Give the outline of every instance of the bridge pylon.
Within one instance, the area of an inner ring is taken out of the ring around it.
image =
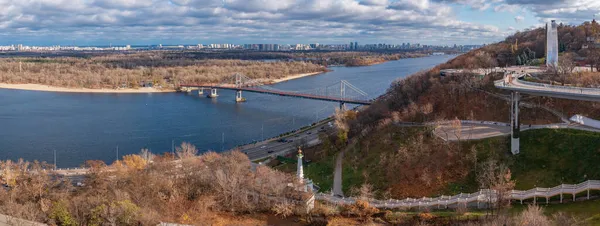
[[[211,91],[211,93],[209,95],[210,98],[214,98],[218,97],[217,90],[216,88],[212,88]]]
[[[202,87],[198,89],[198,95],[201,96],[204,94],[204,87],[203,89]]]
[[[238,102],[245,102],[246,100],[246,99],[242,97],[242,92],[241,90],[237,90],[236,93],[235,101]]]

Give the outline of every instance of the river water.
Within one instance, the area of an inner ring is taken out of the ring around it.
[[[59,93],[0,89],[0,159],[13,159],[38,160],[52,163],[55,153],[58,167],[76,167],[91,159],[98,159],[109,163],[126,154],[139,153],[141,148],[147,148],[155,153],[170,152],[173,142],[176,146],[185,141],[195,144],[201,152],[209,150],[221,151],[256,140],[260,140],[302,127],[329,116],[339,104],[337,103],[251,93],[243,93],[248,102],[234,103],[235,92],[219,90],[219,98],[211,99],[196,94],[170,93],[135,94],[103,94]],[[285,90],[306,90],[336,83],[344,79],[369,94],[373,98],[383,94],[392,81],[434,66],[448,60],[454,56],[433,56],[425,58],[404,59],[366,67],[332,67],[333,71],[325,74],[297,79],[273,85],[274,88]]]

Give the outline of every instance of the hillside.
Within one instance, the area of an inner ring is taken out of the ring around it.
[[[313,162],[306,171],[327,190],[331,188],[336,154],[345,149],[343,164],[343,177],[344,194],[352,194],[365,183],[372,185],[380,198],[397,198],[431,196],[476,191],[480,186],[476,180],[478,170],[485,162],[492,160],[509,167],[519,189],[528,189],[537,186],[552,186],[562,183],[575,183],[590,179],[600,179],[594,162],[598,160],[600,145],[597,134],[585,132],[562,130],[545,130],[527,131],[522,134],[522,154],[513,157],[509,152],[507,136],[477,141],[445,142],[431,134],[431,128],[410,128],[398,126],[396,122],[429,122],[458,119],[509,122],[509,105],[505,97],[511,93],[494,88],[493,81],[502,79],[502,73],[491,70],[495,66],[515,65],[522,54],[538,55],[528,63],[543,61],[543,54],[531,54],[532,51],[544,53],[539,46],[544,46],[545,39],[543,28],[518,33],[501,42],[467,53],[427,71],[423,71],[393,83],[384,95],[355,117],[347,118],[348,136],[356,145],[346,146],[342,136],[329,137],[327,142],[314,150]],[[570,117],[576,113],[600,120],[600,103],[559,99],[543,97],[525,96],[523,101],[530,105],[520,107],[520,119],[522,124],[545,124],[562,122],[561,117]],[[559,26],[561,46],[566,47],[560,57],[573,54],[581,55],[600,51],[596,49],[581,49],[582,37],[590,26],[599,26],[595,23],[587,23],[580,26]],[[488,75],[467,72],[441,76],[440,69],[458,69],[487,68]],[[584,78],[583,73],[574,72],[567,75],[570,79]],[[599,73],[588,73],[594,80],[600,77]],[[559,80],[551,72],[546,79]],[[513,44],[519,39],[519,47]],[[547,110],[554,109],[559,115]]]

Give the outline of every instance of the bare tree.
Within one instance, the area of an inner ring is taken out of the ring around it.
[[[504,209],[510,205],[510,198],[511,192],[514,187],[515,183],[511,178],[511,174],[510,170],[507,166],[492,159],[482,163],[479,170],[477,174],[477,180],[479,184],[481,189],[490,189],[490,193],[488,195],[488,202],[491,206],[490,210],[493,212],[494,209]],[[492,194],[495,192],[495,196]]]
[[[176,154],[179,159],[184,159],[196,156],[198,152],[197,148],[192,144],[187,142],[183,142],[180,147],[177,147],[176,150]]]
[[[475,54],[474,61],[476,67],[482,69],[486,75],[490,74],[497,65],[498,65],[496,59],[495,59],[488,53],[484,51],[480,51]]]
[[[150,150],[146,148],[142,149],[141,149],[139,156],[140,155],[144,160],[148,162],[152,162],[155,156],[152,152],[148,151]]]
[[[560,58],[557,67],[552,69],[558,77],[561,83],[564,85],[568,78],[573,72],[576,66],[577,66],[575,62],[574,57],[575,57],[573,53],[564,53]]]

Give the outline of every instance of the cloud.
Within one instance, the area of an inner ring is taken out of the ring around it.
[[[574,24],[580,23],[587,20],[591,20],[594,14],[600,12],[600,1],[594,0],[506,0],[505,4],[515,7],[523,7],[529,10],[542,21],[546,21],[550,19],[556,19],[562,22]]]
[[[515,18],[514,18],[516,23],[518,23],[522,22],[525,18],[522,16],[515,16]]]
[[[358,3],[362,5],[373,6],[387,6],[389,4],[388,0],[363,0]]]
[[[488,42],[500,40],[506,31],[500,31],[497,26],[458,19],[451,4],[464,4],[478,10],[487,10],[502,4],[512,7],[515,0],[300,0],[98,0],[0,0],[0,44],[19,44],[5,42],[42,42],[51,44],[91,42],[105,42],[138,44],[167,40],[189,44],[207,42],[230,42],[234,40],[245,42],[307,43],[311,42],[332,43],[345,43],[350,40],[397,43],[408,41],[415,42],[448,44],[466,42],[472,39],[482,42]],[[540,8],[539,14],[553,14],[550,8]],[[525,4],[531,8],[538,7],[533,0]]]

